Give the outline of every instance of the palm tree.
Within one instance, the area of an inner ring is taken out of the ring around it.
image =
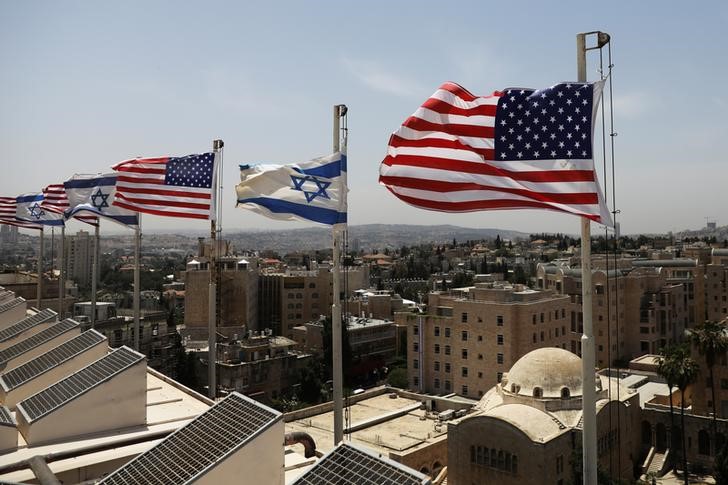
[[[706,321],[705,323],[691,330],[689,334],[691,341],[695,346],[699,352],[705,359],[709,374],[709,378],[711,385],[711,391],[713,415],[712,420],[712,436],[713,446],[717,445],[716,437],[717,435],[717,408],[715,391],[714,368],[717,358],[726,354],[728,350],[728,338],[725,325],[717,322]]]
[[[677,364],[680,355],[681,347],[675,344],[665,347],[660,350],[660,354],[657,360],[657,371],[660,376],[664,378],[668,386],[670,413],[670,448],[674,450],[676,438],[674,420],[673,389],[676,383],[678,371]],[[673,472],[676,468],[676,464],[673,460]]]
[[[699,367],[696,361],[691,357],[687,346],[682,346],[677,358],[676,365],[677,372],[675,382],[681,393],[681,427],[682,449],[684,472],[684,481],[685,485],[689,485],[688,478],[688,466],[686,450],[685,423],[684,416],[685,418],[685,392],[688,387],[696,381],[699,371]]]

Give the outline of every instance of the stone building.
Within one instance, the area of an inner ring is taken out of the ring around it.
[[[448,483],[453,485],[494,483],[503,484],[551,484],[560,485],[571,483],[574,476],[573,457],[581,453],[582,383],[581,358],[563,349],[549,347],[531,351],[516,362],[499,383],[487,392],[476,406],[473,413],[448,423]],[[612,466],[618,461],[622,466],[621,475],[626,478],[634,477],[636,463],[639,458],[639,440],[633,438],[632,432],[638,429],[640,421],[639,395],[623,388],[619,398],[608,392],[607,377],[597,375],[597,418],[598,462],[601,469],[609,469],[611,448]],[[621,413],[621,420],[609,419],[618,408]],[[621,436],[621,446],[616,446],[618,436]],[[614,457],[614,453],[619,453],[619,461]]]
[[[566,350],[573,337],[569,330],[569,316],[567,312],[570,302],[569,296],[558,294],[552,290],[532,290],[522,285],[490,282],[477,284],[473,287],[444,292],[429,293],[428,314],[397,314],[397,320],[407,324],[408,376],[410,388],[417,391],[439,394],[453,392],[462,396],[479,397],[496,384],[516,360],[531,350],[543,347],[559,347]]]

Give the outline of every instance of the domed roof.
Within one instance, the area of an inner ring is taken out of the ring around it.
[[[582,396],[582,366],[581,359],[576,355],[563,349],[552,347],[547,347],[534,350],[520,358],[512,367],[507,375],[507,379],[503,386],[504,390],[518,395],[542,398],[557,398],[577,396]]]

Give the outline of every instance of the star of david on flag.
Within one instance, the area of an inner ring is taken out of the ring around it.
[[[63,213],[67,219],[80,214],[95,214],[128,226],[136,226],[138,222],[137,212],[112,205],[116,192],[117,174],[77,174],[63,183],[68,199],[68,209]]]
[[[16,219],[24,222],[28,222],[36,224],[51,226],[63,226],[64,222],[63,215],[55,212],[44,210],[42,204],[44,197],[42,193],[29,193],[21,195],[16,198]]]
[[[257,165],[241,165],[241,183],[236,186],[237,206],[247,209],[273,219],[284,220],[302,220],[331,225],[347,223],[346,194],[348,190],[346,179],[346,156],[338,152],[331,155],[300,163],[288,165],[261,164]]]

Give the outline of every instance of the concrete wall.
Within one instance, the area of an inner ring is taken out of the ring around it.
[[[106,355],[108,351],[108,345],[107,341],[103,341],[98,344],[64,362],[60,363],[42,374],[22,385],[6,393],[4,388],[0,385],[0,401],[6,406],[11,409],[15,409],[16,404],[25,399],[59,381]]]
[[[285,433],[283,420],[280,419],[260,434],[247,443],[236,452],[224,460],[198,479],[193,482],[198,485],[217,485],[231,483],[271,484],[283,484],[284,478],[284,437]]]
[[[146,421],[146,361],[141,361],[99,385],[87,391],[49,414],[29,423],[21,412],[17,412],[18,428],[30,446],[99,432],[144,425]]]

